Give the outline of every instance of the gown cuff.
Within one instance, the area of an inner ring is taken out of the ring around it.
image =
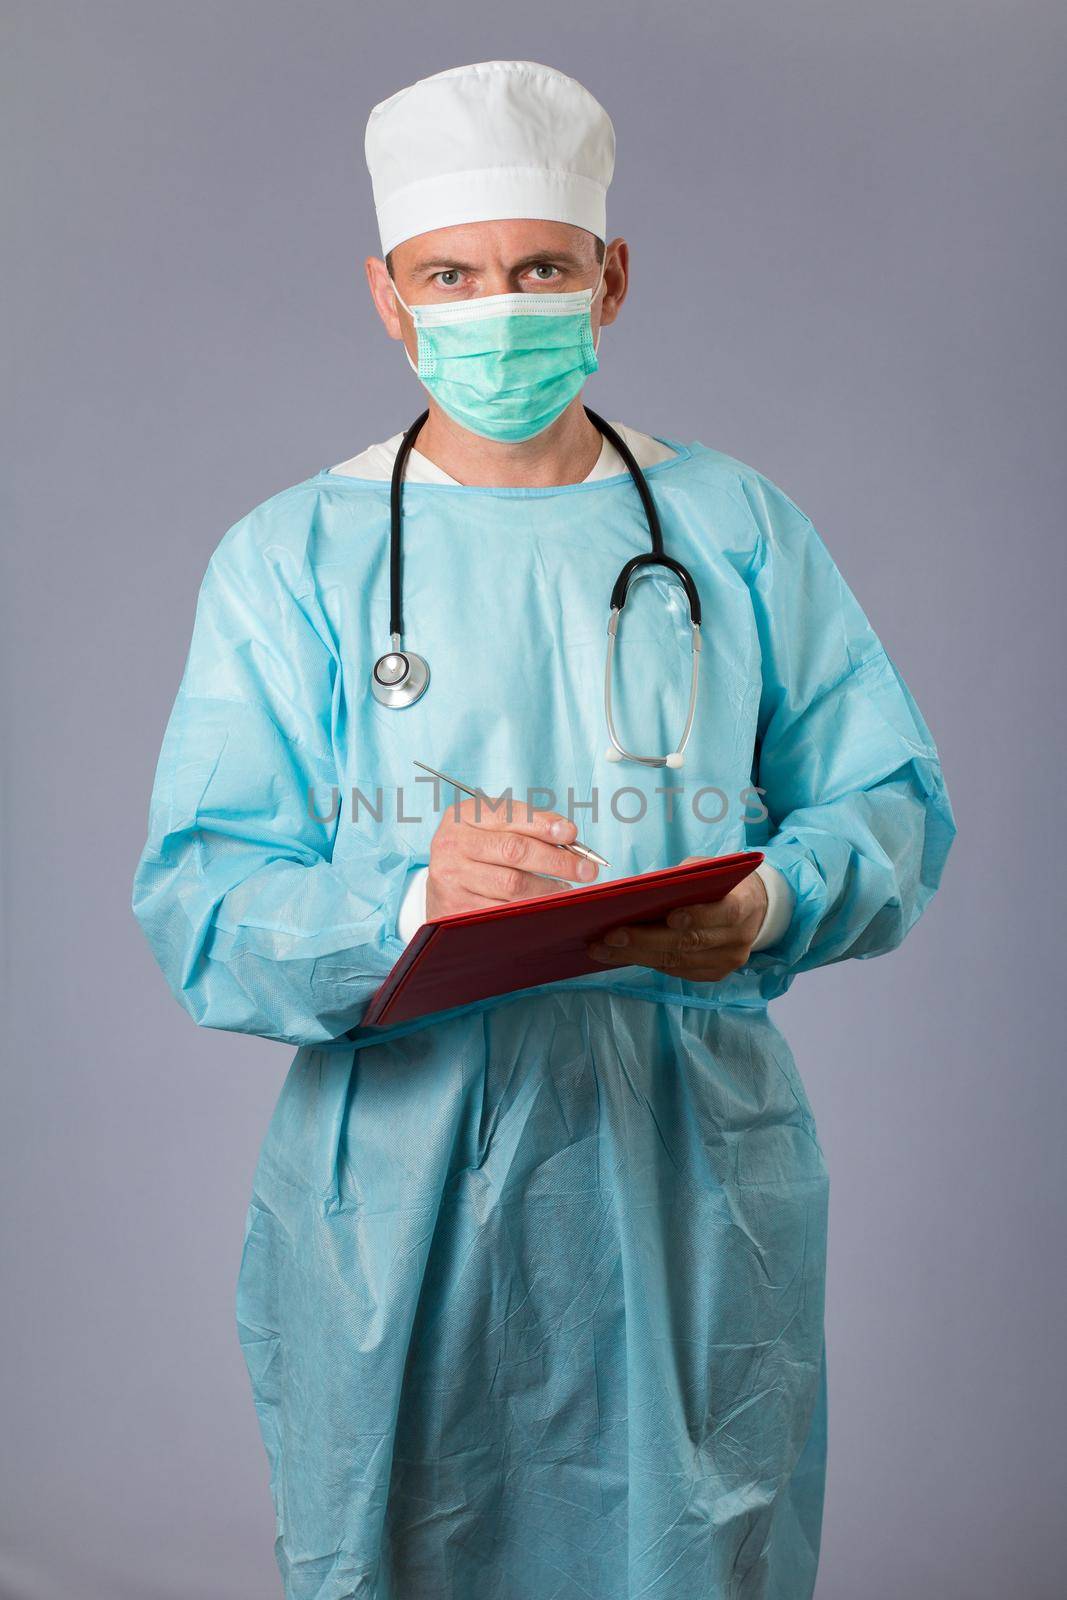
[[[426,899],[428,875],[428,867],[420,867],[410,872],[409,879],[402,898],[397,917],[397,936],[405,945],[409,942],[417,930],[426,921]]]
[[[765,859],[754,871],[762,879],[767,895],[767,907],[764,919],[752,947],[752,952],[759,952],[777,943],[787,931],[794,909],[794,897],[793,892],[784,876]]]

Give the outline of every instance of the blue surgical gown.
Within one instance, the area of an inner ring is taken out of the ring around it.
[[[808,1600],[819,1552],[826,1432],[823,1320],[827,1176],[805,1087],[767,1008],[801,970],[896,947],[934,893],[955,829],[933,741],[909,692],[805,514],[762,474],[706,446],[674,444],[676,456],[648,471],[669,551],[694,572],[705,610],[700,707],[684,770],[607,763],[602,688],[609,592],[622,563],[648,546],[647,526],[629,477],[532,489],[410,484],[405,491],[404,595],[407,639],[432,665],[427,695],[403,712],[381,707],[368,690],[372,662],[387,644],[389,485],[322,472],[265,502],[226,533],[204,577],[188,660],[162,748],[133,905],[175,995],[199,1023],[298,1045],[257,1165],[236,1292],[239,1330],[271,1470],[278,1561],[289,1600]],[[365,1004],[401,952],[396,916],[411,872],[426,863],[439,816],[415,758],[480,787],[568,810],[619,876],[701,856],[758,847],[789,882],[796,905],[786,936],[722,983],[693,983],[639,968],[604,971],[375,1033],[360,1027]],[[691,663],[687,607],[672,577],[636,583],[619,632],[616,722],[631,749],[669,750],[685,720]]]

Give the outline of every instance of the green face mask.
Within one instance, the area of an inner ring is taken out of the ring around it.
[[[541,433],[559,416],[599,365],[589,311],[603,277],[603,268],[596,288],[567,293],[511,293],[452,302],[407,306],[393,285],[397,299],[414,321],[418,344],[417,376],[445,412],[470,431],[497,441],[522,441]]]

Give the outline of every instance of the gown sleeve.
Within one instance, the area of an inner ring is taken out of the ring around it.
[[[760,551],[752,589],[764,672],[759,721],[758,780],[769,815],[769,839],[755,842],[792,889],[795,903],[788,929],[776,945],[752,960],[755,967],[799,971],[852,957],[871,957],[895,948],[922,913],[937,888],[956,829],[934,742],[910,693],[808,518],[779,490],[762,479],[745,487],[760,531]]]
[[[133,909],[174,994],[199,1024],[301,1044],[329,1042],[356,1026],[371,995],[402,950],[395,925],[410,863],[402,853],[378,851],[366,838],[337,826],[343,810],[336,748],[343,737],[344,711],[340,667],[330,630],[300,556],[253,537],[246,522],[232,529],[213,556],[200,591],[188,660],[164,738],[152,794],[148,837],[134,880]]]

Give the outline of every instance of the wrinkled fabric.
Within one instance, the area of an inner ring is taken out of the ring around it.
[[[827,1176],[810,1107],[789,1050],[766,1010],[800,970],[897,946],[934,893],[955,829],[933,742],[911,697],[805,515],[766,478],[715,450],[675,444],[677,456],[648,471],[669,551],[693,571],[705,608],[700,707],[685,769],[675,774],[606,762],[601,689],[610,585],[648,533],[628,476],[540,491],[412,484],[405,493],[405,640],[431,662],[429,692],[403,713],[379,706],[368,687],[388,619],[388,485],[322,473],[263,504],[228,532],[205,575],[186,671],[164,740],[133,903],[173,991],[198,1022],[300,1045],[262,1146],[237,1284],[240,1334],[271,1469],[279,1566],[289,1600],[809,1600],[815,1582],[825,1464],[826,1404],[823,1321]],[[786,876],[797,903],[786,937],[720,984],[695,984],[637,968],[599,973],[377,1032],[359,1027],[365,1004],[400,952],[395,920],[409,872],[426,863],[436,823],[433,786],[412,781],[417,758],[473,784],[569,809],[616,875],[755,846]],[[662,746],[684,717],[690,670],[688,611],[678,586],[658,575],[636,586],[620,631],[617,720],[625,738]]]

